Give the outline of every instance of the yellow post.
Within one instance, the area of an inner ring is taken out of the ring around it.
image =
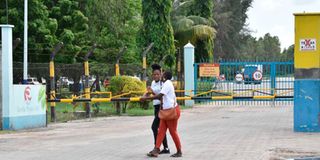
[[[85,75],[86,79],[86,83],[88,83],[88,84],[85,84],[85,98],[91,99],[90,98],[90,88],[89,83],[87,82],[87,78],[89,78],[89,65],[88,61],[85,61],[84,63]]]
[[[53,83],[54,79],[53,80],[54,76],[54,73],[55,75],[54,70],[54,62],[52,61],[50,61],[50,67],[49,65],[50,73],[50,80],[51,78]],[[55,89],[54,91],[55,86],[51,87],[53,90],[50,91],[50,99],[53,100],[55,96]],[[56,103],[55,102],[51,102],[50,105],[50,106],[55,107],[56,105]]]
[[[88,61],[86,61],[84,62],[85,76],[89,76],[89,65]]]
[[[85,97],[86,99],[90,99],[90,93],[89,78],[89,65],[88,61],[86,61],[84,62],[85,78]],[[90,104],[91,103],[87,102],[85,103],[86,115],[87,118],[90,117]]]
[[[294,131],[301,132],[320,132],[320,112],[319,108],[320,98],[320,55],[320,13],[300,13],[295,15],[295,35],[294,62],[295,72],[294,79],[295,77],[294,90]]]
[[[50,61],[50,67],[49,65],[50,71],[50,77],[54,77],[54,62],[52,61]]]
[[[54,69],[54,62],[52,59],[49,64],[49,66],[50,72],[49,70],[50,76],[50,86],[51,90],[50,91],[50,97],[48,97],[52,100],[55,99],[55,81],[54,74],[55,76]],[[56,103],[55,102],[51,102],[50,104],[51,116],[51,122],[55,122],[56,121],[55,110]]]
[[[307,69],[310,68],[320,68],[320,34],[320,13],[302,13],[300,14],[295,14],[295,47],[294,62],[295,68],[303,68]]]
[[[55,81],[54,64],[54,58],[56,53],[63,47],[63,43],[61,42],[55,46],[55,47],[53,52],[51,53],[50,58],[49,69],[50,85],[50,96],[48,97],[50,100],[54,100],[55,98]],[[51,121],[54,122],[56,121],[55,110],[56,103],[55,102],[51,102],[50,104],[51,112]]]
[[[144,70],[143,75],[143,80],[147,87],[146,77],[148,75],[146,74],[147,64],[146,56],[143,56],[143,72]]]
[[[56,91],[52,90],[50,92],[50,100],[54,100],[55,96],[55,92]],[[51,109],[53,106],[53,109],[56,105],[56,102],[50,102]]]
[[[115,72],[116,76],[119,76],[120,74],[119,64],[117,64],[119,63],[115,64]]]
[[[146,57],[143,57],[143,69],[146,69],[147,68],[147,64]]]

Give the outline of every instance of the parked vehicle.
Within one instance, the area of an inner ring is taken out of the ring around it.
[[[73,80],[68,78],[69,77],[60,77],[57,81],[57,85],[59,88],[63,87],[61,88],[66,87],[68,87],[73,84],[74,84],[74,81]]]
[[[44,85],[46,84],[46,79],[42,77],[41,78],[41,84],[45,84]]]
[[[244,79],[244,84],[248,84],[252,83],[257,84],[261,84],[262,80],[262,65],[246,65],[244,69],[243,75]]]
[[[36,85],[40,84],[36,77],[29,77],[27,80],[27,84],[31,84]]]

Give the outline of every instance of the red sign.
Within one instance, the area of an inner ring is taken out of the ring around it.
[[[204,64],[200,64],[199,67],[199,76],[202,77],[219,77],[220,73],[220,64],[216,63],[206,63]]]

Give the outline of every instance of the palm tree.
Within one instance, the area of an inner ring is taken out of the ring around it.
[[[212,26],[216,24],[213,19],[207,19],[199,16],[191,15],[188,16],[188,13],[190,13],[190,7],[194,1],[193,0],[189,0],[182,2],[175,0],[173,10],[171,14],[172,17],[171,20],[177,47],[182,48],[186,43],[190,42],[195,45],[196,49],[195,56],[197,62],[208,60],[211,62],[213,61],[213,51],[214,39],[216,35],[216,30]]]

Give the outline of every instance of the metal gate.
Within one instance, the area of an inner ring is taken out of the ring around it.
[[[293,103],[294,87],[294,67],[293,62],[225,62],[227,61],[213,64],[207,63],[197,63],[194,65],[195,87],[194,94],[199,97],[204,96],[206,97],[211,96],[213,100],[196,100],[196,103],[201,103],[219,105],[229,105],[233,104],[246,105],[260,105],[291,104]]]

